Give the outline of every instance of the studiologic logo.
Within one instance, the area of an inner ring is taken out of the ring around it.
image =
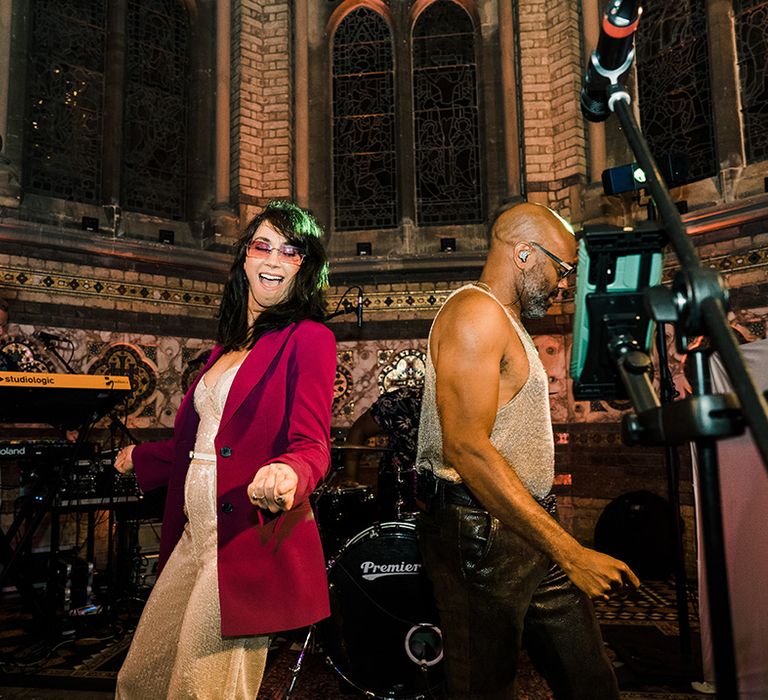
[[[408,563],[404,562],[388,564],[377,564],[370,561],[366,561],[361,564],[362,578],[370,581],[381,577],[399,575],[417,575],[421,567],[421,563]]]
[[[4,382],[10,384],[24,384],[41,385],[46,386],[53,383],[53,378],[43,375],[38,376],[24,375],[15,375],[12,373],[7,373],[3,379]]]
[[[26,453],[26,446],[11,447],[13,446],[5,446],[0,448],[0,457],[24,456]]]

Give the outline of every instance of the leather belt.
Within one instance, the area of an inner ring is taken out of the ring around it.
[[[483,510],[487,510],[475,497],[467,486],[462,483],[456,483],[432,477],[434,481],[434,495],[431,500],[430,509],[438,508],[445,505],[455,505]],[[543,498],[533,498],[551,515],[557,518],[557,503],[555,494],[551,493]]]

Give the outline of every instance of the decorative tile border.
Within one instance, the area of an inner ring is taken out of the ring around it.
[[[215,313],[220,303],[223,284],[204,283],[208,289],[204,290],[190,288],[194,281],[169,278],[167,283],[146,283],[128,278],[137,274],[130,271],[106,270],[90,275],[53,272],[44,268],[42,264],[27,266],[0,263],[0,288],[6,288],[22,294],[29,291],[71,296],[81,300],[85,298],[146,302],[161,306],[165,305],[191,307]],[[453,290],[466,282],[442,281],[434,284],[420,282],[377,285],[373,283],[363,290],[363,302],[365,313],[374,317],[402,318],[406,316],[414,318],[432,318]],[[768,246],[739,252],[713,256],[703,260],[703,264],[724,274],[768,268]],[[334,286],[327,295],[328,310],[333,311],[341,304],[346,289]],[[677,263],[669,261],[665,266],[664,279],[668,282],[678,269]],[[356,301],[348,294],[345,300],[351,313]],[[337,322],[345,322],[345,316],[340,316]],[[147,275],[154,278],[158,275]]]
[[[220,304],[221,294],[185,288],[184,284],[146,284],[139,281],[129,281],[110,278],[107,274],[89,276],[51,272],[45,269],[10,266],[1,266],[0,271],[0,282],[2,286],[20,291],[29,291],[46,292],[78,297],[93,297],[165,304],[200,307],[215,311]]]
[[[702,264],[723,274],[748,271],[768,267],[768,247],[759,247],[732,253],[710,256],[702,259]],[[671,280],[676,272],[680,269],[679,264],[676,259],[672,261],[669,257],[664,267],[663,279],[666,283]]]

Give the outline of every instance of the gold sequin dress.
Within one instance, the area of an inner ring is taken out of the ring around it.
[[[206,386],[204,377],[196,386],[194,404],[200,419],[194,451],[185,483],[185,513],[188,520],[183,534],[154,586],[136,630],[130,650],[118,676],[116,698],[120,700],[180,700],[185,699],[214,700],[255,699],[263,676],[269,636],[222,637],[217,571],[216,470],[214,442],[227,396],[240,365],[225,371],[213,387]]]

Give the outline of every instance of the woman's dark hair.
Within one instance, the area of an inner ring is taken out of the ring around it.
[[[304,319],[322,320],[325,314],[323,291],[328,285],[328,262],[322,239],[324,235],[322,229],[311,214],[295,204],[286,201],[276,200],[270,202],[264,210],[249,223],[241,237],[235,245],[235,256],[224,290],[218,314],[219,322],[216,341],[224,346],[225,351],[252,347],[261,335],[267,332]],[[262,311],[250,328],[248,322],[249,285],[244,269],[247,247],[258,227],[267,221],[273,228],[285,237],[288,244],[300,248],[305,256],[293,281],[289,295],[286,299]]]

